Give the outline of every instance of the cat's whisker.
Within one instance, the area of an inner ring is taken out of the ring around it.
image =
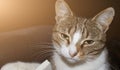
[[[48,54],[46,55],[53,53],[55,51],[51,50],[42,50],[38,52],[35,52],[34,56],[35,55],[43,55]]]
[[[44,49],[55,49],[52,47],[43,47],[39,46],[38,49],[41,49],[39,50]]]
[[[39,49],[45,48],[49,48],[53,49],[54,47],[50,45],[36,45],[31,47],[36,48],[41,48]]]
[[[52,56],[52,54],[49,55],[46,55],[46,56],[35,56],[35,60],[40,60],[40,61],[47,60],[51,59]],[[41,59],[41,60],[40,60]]]
[[[44,52],[46,53],[38,53],[33,56],[42,56],[40,57],[45,56],[45,58],[47,54],[49,56],[53,53],[49,52]]]
[[[46,51],[38,52],[38,54],[42,55],[40,54],[52,53],[56,51],[53,50],[48,50],[50,51]]]
[[[114,66],[111,64],[110,63],[110,67],[114,70],[119,70],[119,68]]]
[[[34,56],[38,56],[43,55],[45,56],[53,53],[53,50],[48,50],[50,51],[47,50],[43,50],[45,51],[35,52],[36,53],[32,55]]]
[[[51,45],[33,45],[33,47],[37,47],[42,46],[51,47]]]
[[[41,58],[44,59],[49,58],[54,54],[52,52],[54,51],[41,51],[43,52],[38,52],[33,55],[33,57],[41,59]]]
[[[54,44],[51,43],[40,43],[35,45],[49,45],[50,46]]]

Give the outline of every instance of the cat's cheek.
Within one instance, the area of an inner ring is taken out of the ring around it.
[[[61,55],[65,57],[66,58],[71,58],[69,54],[69,52],[68,47],[62,46],[61,49]]]
[[[67,61],[69,61],[71,63],[77,63],[79,61],[77,60],[71,59],[67,59]]]

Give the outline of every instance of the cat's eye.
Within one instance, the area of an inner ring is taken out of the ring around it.
[[[61,37],[67,40],[69,39],[69,36],[65,34],[61,33]]]
[[[83,44],[89,45],[94,43],[94,41],[92,40],[87,40],[83,42],[85,43]]]

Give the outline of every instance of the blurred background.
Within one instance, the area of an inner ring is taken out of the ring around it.
[[[32,55],[37,51],[39,51],[37,47],[36,49],[32,46],[38,46],[38,44],[43,43],[51,43],[51,38],[52,28],[55,23],[55,18],[54,20],[55,12],[54,6],[56,0],[0,0],[0,66],[1,66],[6,63],[16,61],[33,61],[39,60],[39,57],[35,60],[35,57]],[[120,0],[65,0],[70,6],[73,12],[78,16],[80,16],[90,18],[94,16],[98,13],[106,8],[111,7],[115,8],[116,14],[112,24],[111,25],[109,31],[107,32],[108,36],[108,39],[114,38],[115,39],[120,39]]]

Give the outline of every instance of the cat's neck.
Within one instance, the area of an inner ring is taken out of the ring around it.
[[[104,49],[98,58],[93,61],[84,63],[85,64],[79,64],[75,66],[70,66],[63,61],[60,56],[56,53],[54,53],[53,59],[55,63],[56,67],[56,70],[109,70],[108,67],[109,69],[109,65],[106,59],[107,57],[107,51],[108,50]]]

